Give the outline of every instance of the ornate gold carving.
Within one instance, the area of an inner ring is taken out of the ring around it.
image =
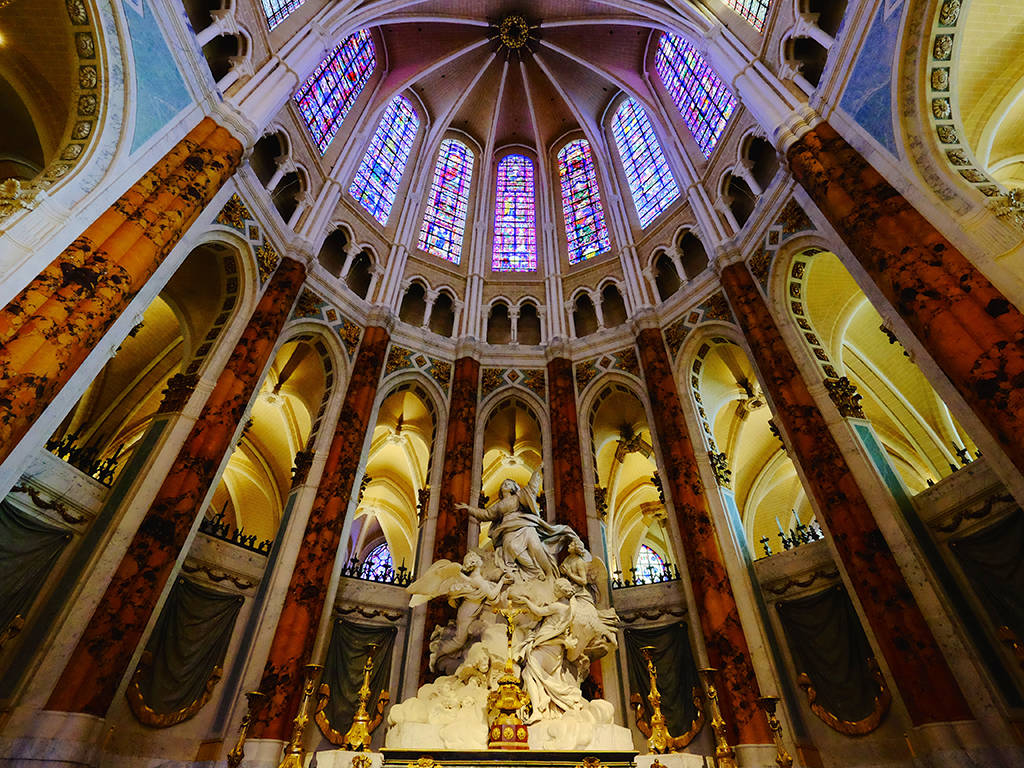
[[[309,317],[319,317],[321,308],[325,303],[321,297],[308,289],[304,289],[300,295],[293,311],[294,316],[298,318]]]
[[[316,681],[323,669],[322,665],[316,664],[308,664],[304,666],[306,672],[303,685],[303,695],[299,709],[293,721],[294,725],[292,735],[284,750],[283,758],[278,768],[303,768],[305,755],[304,740],[304,731],[308,722],[312,698],[316,689]]]
[[[215,219],[215,222],[232,228],[242,232],[245,232],[245,222],[254,218],[247,208],[239,195],[235,193],[228,200]]]
[[[6,217],[20,210],[32,210],[36,207],[40,190],[31,184],[22,185],[19,179],[9,178],[0,183],[0,217]]]
[[[435,761],[431,756],[426,755],[420,757],[414,762],[410,762],[407,764],[407,768],[445,768],[441,764]]]
[[[942,5],[939,14],[939,23],[943,26],[955,26],[958,20],[961,7],[961,0],[947,0]]]
[[[722,715],[718,699],[718,695],[714,680],[717,669],[711,668],[703,668],[698,671],[704,690],[707,707],[711,714],[711,724],[715,742],[715,760],[718,768],[737,768],[734,749],[728,743],[726,732],[726,723]]]
[[[350,768],[370,768],[372,763],[371,759],[368,755],[362,754],[357,754],[352,757]]]
[[[708,454],[713,472],[717,482],[721,486],[727,488],[731,488],[731,476],[732,472],[729,468],[728,458],[724,452],[717,452],[711,449]]]
[[[280,257],[276,249],[268,241],[264,241],[255,248],[255,253],[257,265],[261,280],[261,282],[265,282],[275,271],[280,261]]]
[[[990,208],[997,217],[1020,228],[1024,228],[1024,191],[1016,188],[1006,193],[995,196],[989,202]]]
[[[370,677],[373,667],[373,656],[378,646],[370,643],[369,650],[363,669],[363,681],[358,693],[358,707],[351,726],[349,730],[345,735],[340,745],[344,749],[351,751],[361,751],[368,750],[370,746],[371,734],[382,721],[384,712],[389,702],[389,693],[382,690],[378,697],[375,709],[375,715],[372,721],[367,710],[367,704],[371,695],[371,690],[369,685]],[[327,688],[327,694],[329,698],[329,689],[325,684],[321,686],[321,701],[324,701],[324,689]],[[323,708],[318,706],[317,715],[317,722],[319,726]]]
[[[577,764],[574,768],[602,768],[602,764],[599,758],[589,756],[584,758],[582,762]]]
[[[167,728],[190,719],[206,704],[222,675],[222,667],[215,666],[204,686],[202,693],[192,702],[179,710],[169,713],[157,713],[145,703],[141,690],[141,679],[144,672],[152,666],[153,660],[151,652],[144,651],[125,694],[131,710],[141,724],[156,728]]]
[[[846,376],[835,379],[826,379],[824,383],[830,398],[837,407],[841,415],[845,418],[853,417],[862,419],[867,418],[860,403],[862,397],[858,392],[855,385]]]
[[[762,696],[757,699],[758,704],[765,713],[769,728],[772,732],[777,751],[776,763],[779,768],[793,768],[793,759],[786,749],[782,737],[782,727],[776,715],[777,706],[779,698],[770,696]]]
[[[641,650],[647,663],[649,678],[649,692],[647,698],[653,711],[649,721],[644,720],[643,709],[639,693],[634,693],[631,697],[637,727],[648,740],[648,748],[652,754],[662,754],[680,751],[690,743],[704,725],[705,721],[699,688],[694,686],[692,694],[697,716],[691,721],[690,728],[683,734],[677,737],[670,736],[661,707],[661,697],[657,685],[657,671],[650,654],[653,648],[645,645]]]
[[[874,710],[866,717],[857,721],[842,720],[828,711],[816,702],[817,694],[815,687],[806,673],[800,673],[797,679],[797,684],[806,694],[812,712],[827,725],[840,733],[850,736],[867,734],[878,728],[891,703],[891,695],[875,659],[871,657],[867,661],[873,679],[878,686],[878,692],[874,698]]]
[[[520,710],[530,704],[530,697],[524,689],[512,655],[512,640],[515,628],[514,619],[522,609],[501,609],[500,613],[506,621],[507,656],[502,674],[498,680],[498,689],[488,693],[488,749],[525,750],[529,748],[527,727],[518,714]]]
[[[228,754],[226,760],[229,768],[238,768],[245,756],[244,746],[253,715],[265,702],[267,696],[259,691],[250,691],[245,694],[247,701],[247,710],[240,723],[238,738],[234,747]]]

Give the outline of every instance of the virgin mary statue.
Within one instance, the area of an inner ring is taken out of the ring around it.
[[[557,556],[570,541],[579,541],[578,535],[567,525],[555,525],[548,522],[539,514],[537,495],[541,482],[542,474],[539,468],[533,474],[525,487],[520,486],[515,480],[507,479],[501,484],[498,499],[483,509],[466,504],[457,504],[456,508],[467,510],[476,520],[492,522],[489,532],[498,560],[506,572],[514,574],[518,571],[524,578],[531,579],[559,576]]]

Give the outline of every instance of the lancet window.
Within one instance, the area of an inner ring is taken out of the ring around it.
[[[737,105],[735,97],[692,44],[675,35],[663,34],[655,57],[657,72],[705,157],[710,156]]]
[[[664,559],[650,546],[643,544],[640,548],[636,560],[635,566],[636,571],[635,580],[641,583],[653,583],[662,580],[666,568]]]
[[[511,154],[502,158],[497,167],[496,192],[492,270],[504,272],[535,271],[537,266],[537,256],[535,212],[534,177],[533,163],[527,156]]]
[[[568,246],[569,264],[575,264],[609,249],[610,244],[598,187],[594,162],[588,141],[580,139],[569,143],[559,151],[558,156],[562,200]]]
[[[324,58],[313,73],[296,92],[294,98],[303,120],[320,152],[324,153],[336,134],[341,124],[372,75],[375,67],[375,51],[370,32],[364,28],[350,36]]]
[[[360,577],[366,580],[385,582],[391,581],[394,568],[392,556],[388,544],[385,542],[380,544],[368,553],[363,562],[360,572]]]
[[[770,0],[725,0],[726,4],[752,25],[759,32],[763,32],[765,22],[770,4]]]
[[[287,18],[292,12],[300,7],[306,0],[262,0],[262,5],[267,21],[269,29],[273,29]]]
[[[411,103],[404,96],[396,96],[389,104],[381,119],[349,189],[349,193],[382,225],[387,223],[419,124],[419,118]]]
[[[472,151],[462,142],[452,139],[442,140],[419,238],[419,247],[425,251],[457,264],[460,262],[467,218],[469,194],[474,158]]]
[[[680,196],[680,191],[643,107],[633,99],[625,99],[617,110],[612,121],[612,130],[641,226],[645,227]]]

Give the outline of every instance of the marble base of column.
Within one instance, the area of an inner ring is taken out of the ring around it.
[[[977,721],[971,720],[927,724],[912,728],[906,734],[907,743],[913,753],[915,764],[933,768],[962,768],[967,765],[973,768],[1011,768],[1024,765],[1024,747],[1017,744],[995,744]]]
[[[7,766],[30,768],[79,768],[99,765],[106,728],[104,719],[81,713],[21,710],[14,713],[4,727],[4,732],[15,736],[0,736],[0,761]]]

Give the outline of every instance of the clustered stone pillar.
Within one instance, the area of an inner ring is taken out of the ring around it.
[[[390,339],[389,331],[379,326],[369,326],[364,332],[318,489],[306,527],[259,687],[268,698],[254,715],[250,731],[251,738],[288,740],[302,697],[303,665],[310,663],[326,600],[348,508]]]
[[[827,123],[822,123],[799,139],[787,152],[792,174],[831,223],[851,252],[1018,468],[1024,473],[1024,330],[1024,315],[961,253]]]
[[[105,591],[47,703],[46,709],[104,716],[107,711],[180,552],[193,525],[227,451],[231,449],[236,431],[265,369],[305,277],[305,266],[285,257],[274,274],[207,401]]]
[[[659,416],[654,425],[664,461],[665,483],[673,502],[698,616],[705,641],[709,665],[721,670],[719,687],[720,703],[729,733],[729,744],[771,744],[773,738],[757,702],[760,693],[749,650],[702,484],[660,328],[646,328],[639,333],[637,342],[652,409]]]
[[[585,499],[577,407],[572,363],[564,357],[555,357],[548,362],[548,397],[552,436],[553,484],[557,522],[568,524],[579,534],[589,549],[587,512]]]
[[[901,694],[914,725],[972,719],[971,712],[958,685],[880,530],[825,420],[814,401],[745,263],[735,263],[722,269],[721,284],[750,345],[762,384],[766,387],[792,451],[807,480],[807,489],[817,502],[817,512],[828,531]]]
[[[468,547],[468,529],[466,513],[455,510],[455,503],[471,503],[474,438],[477,419],[480,363],[469,355],[456,359],[450,401],[446,438],[431,563],[443,559],[461,561]],[[436,599],[428,602],[423,645],[423,660],[421,668],[421,682],[426,682],[428,649],[431,627],[445,625],[454,615],[446,600]]]
[[[243,154],[242,144],[211,119],[206,117],[0,311],[0,461],[6,458],[53,398],[66,383],[201,212],[236,169]]]

